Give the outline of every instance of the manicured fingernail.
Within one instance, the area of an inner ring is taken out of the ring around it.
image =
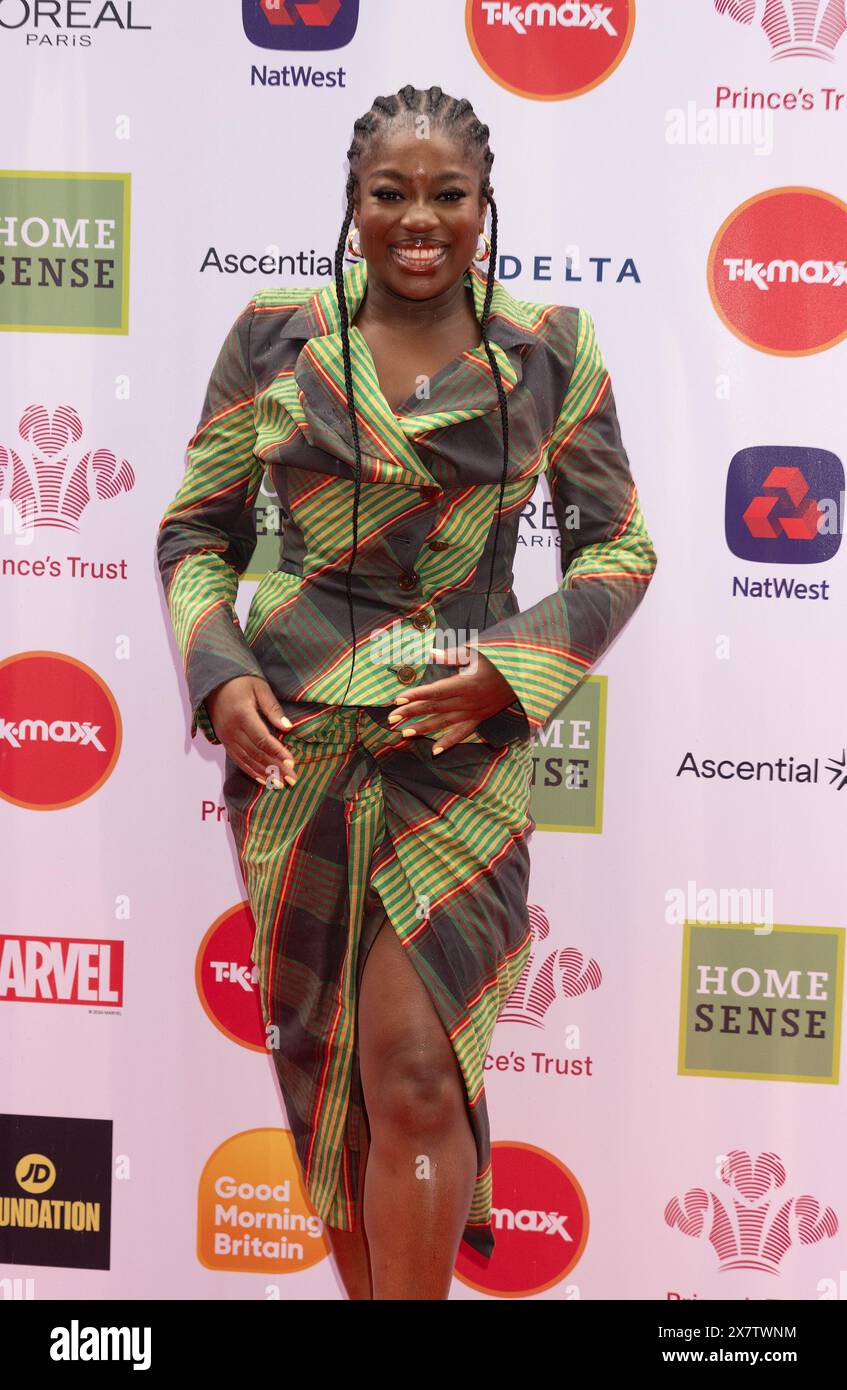
[[[413,736],[418,732],[413,728],[406,728],[401,731],[403,737]]]
[[[290,774],[286,774],[284,778],[285,782],[292,786],[296,784],[296,778]]]
[[[434,756],[444,751],[442,746],[434,746],[432,750]]]
[[[388,723],[395,723],[400,720],[403,716],[401,711],[394,711],[388,715]]]
[[[287,729],[291,729],[293,726],[291,722],[287,717],[283,715],[279,718],[279,722],[281,726]]]

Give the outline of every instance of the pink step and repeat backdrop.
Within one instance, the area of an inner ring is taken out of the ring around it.
[[[320,1223],[305,1201],[259,1016],[249,956],[252,929],[221,795],[222,751],[190,736],[181,671],[153,556],[158,520],[176,490],[213,361],[233,317],[261,286],[326,284],[342,218],[345,156],[355,117],[406,82],[468,96],[490,129],[501,227],[499,277],[519,298],[584,305],[592,312],[615,389],[622,431],[660,560],[656,578],[634,620],[535,746],[531,965],[497,1027],[488,1064],[498,1248],[487,1268],[461,1248],[453,1298],[816,1300],[847,1297],[847,1130],[842,1053],[847,723],[845,719],[844,375],[847,349],[847,19],[843,0],[653,0],[536,4],[493,0],[77,1],[3,0],[0,217],[2,652],[0,656],[0,837],[4,858],[0,947],[0,1288],[5,1298],[335,1299],[343,1296]],[[524,607],[560,582],[558,535],[544,481],[523,517],[515,587]],[[256,510],[260,543],[237,600],[243,622],[258,576],[276,561],[280,520],[270,493]]]

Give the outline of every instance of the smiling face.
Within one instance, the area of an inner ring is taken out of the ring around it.
[[[480,195],[481,169],[479,158],[468,154],[460,144],[432,126],[428,138],[417,138],[413,122],[393,126],[370,142],[358,163],[358,187],[354,194],[354,224],[358,229],[362,253],[367,262],[369,280],[380,281],[391,292],[413,299],[428,299],[443,293],[460,279],[474,257],[485,219],[487,200]]]

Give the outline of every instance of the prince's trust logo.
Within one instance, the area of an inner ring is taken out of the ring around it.
[[[792,1247],[817,1244],[835,1236],[839,1228],[837,1213],[810,1194],[787,1196],[781,1193],[786,1181],[786,1170],[778,1154],[765,1151],[754,1158],[745,1150],[733,1150],[721,1157],[717,1176],[723,1185],[722,1193],[695,1186],[667,1203],[664,1214],[666,1225],[691,1238],[711,1245],[721,1271],[756,1270],[779,1276],[782,1259]]]
[[[769,43],[772,61],[793,57],[809,57],[833,61],[835,49],[847,30],[846,0],[714,0],[715,10],[741,26],[747,26],[762,31]]]
[[[573,999],[598,990],[602,982],[602,973],[599,963],[572,946],[557,949],[550,941],[550,925],[546,914],[534,903],[528,908],[532,941],[531,954],[513,991],[499,1016],[499,1022],[521,1023],[538,1028],[544,1027],[551,1007],[562,999]]]
[[[0,506],[16,511],[15,531],[22,537],[36,527],[52,527],[79,533],[81,517],[92,503],[109,502],[122,493],[129,493],[135,487],[135,474],[130,463],[105,446],[82,451],[77,448],[84,434],[83,420],[72,406],[64,405],[49,414],[43,405],[33,404],[25,409],[17,424],[18,436],[27,447],[23,450],[0,442]]]

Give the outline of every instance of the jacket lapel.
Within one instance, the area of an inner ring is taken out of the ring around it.
[[[414,447],[414,440],[432,431],[497,411],[500,406],[485,344],[460,354],[430,379],[428,397],[405,401],[403,415],[395,415],[381,391],[373,359],[362,333],[352,324],[349,337],[358,430],[364,481],[432,484],[433,478]],[[353,435],[347,407],[341,326],[335,283],[330,283],[316,291],[309,303],[291,315],[281,330],[281,337],[304,342],[295,370],[278,384],[283,404],[309,441],[352,463],[356,460]],[[488,324],[488,340],[498,365],[507,399],[522,379],[522,348],[538,339],[520,304],[495,280]],[[349,321],[354,318],[367,287],[367,263],[360,259],[343,274]],[[484,275],[471,266],[463,277],[472,290],[478,321],[482,319],[486,284]]]

